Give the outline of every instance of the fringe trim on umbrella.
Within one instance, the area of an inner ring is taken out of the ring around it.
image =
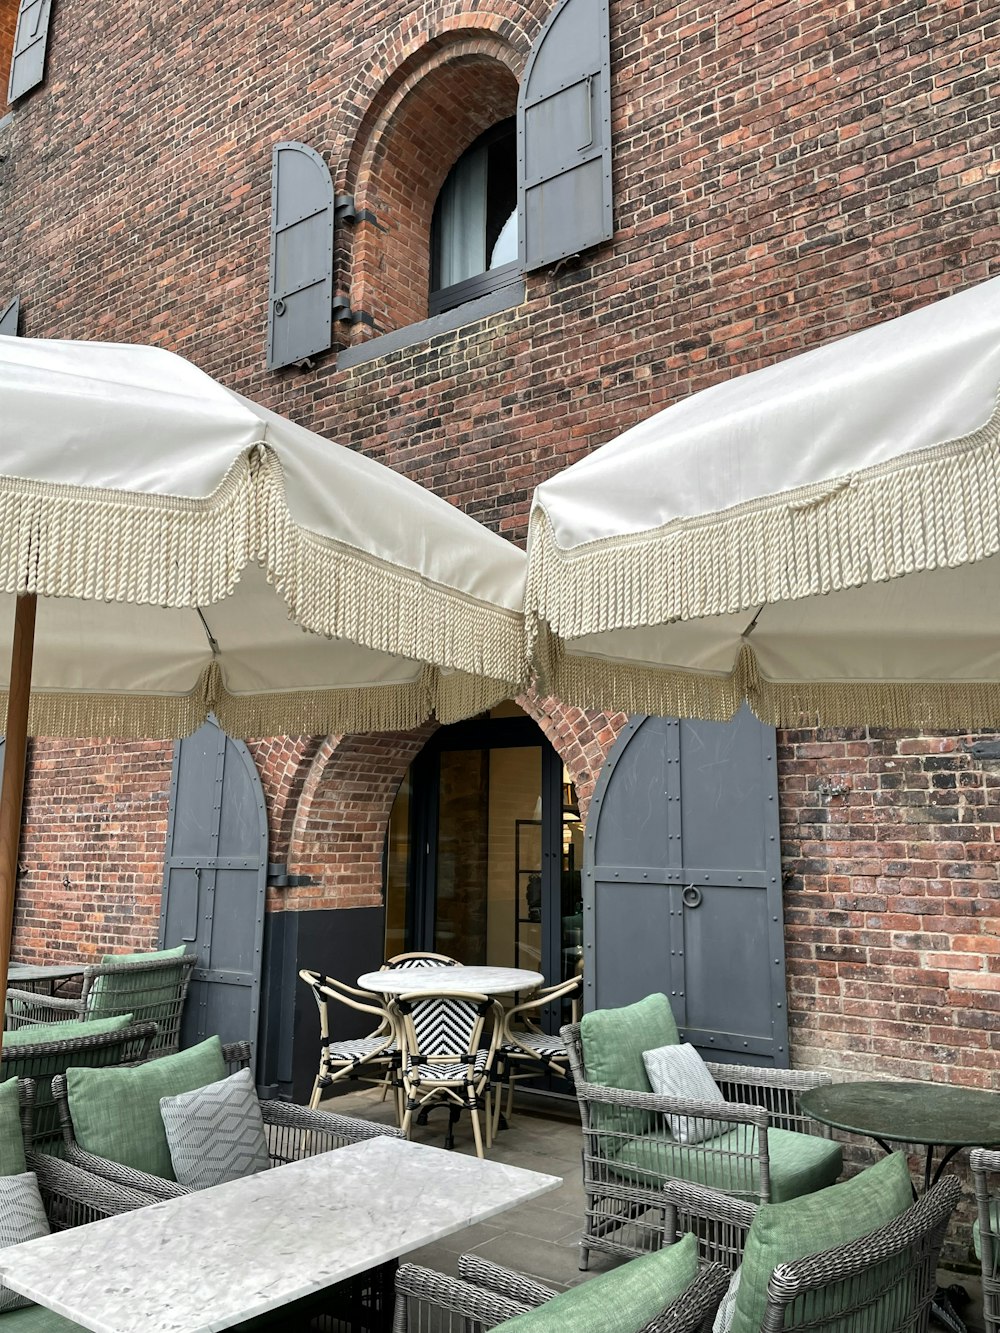
[[[240,457],[212,496],[199,500],[64,487],[0,476],[0,589],[9,592],[177,607],[207,607],[232,593],[243,569],[253,560],[261,564],[295,621],[311,631],[453,671],[513,682],[514,694],[528,676],[521,612],[486,603],[297,526],[288,511],[280,460],[265,444]],[[190,713],[165,701],[142,716],[185,717]],[[441,704],[463,689],[457,684],[442,693]]]
[[[546,688],[570,705],[597,710],[726,721],[734,715],[745,699],[762,722],[781,728],[828,726],[839,727],[880,727],[904,730],[991,730],[1000,728],[1000,684],[989,682],[926,683],[862,682],[855,684],[831,682],[787,683],[763,680],[751,649],[744,645],[732,674],[721,676],[658,669],[569,654],[544,628],[539,640],[539,655],[546,673]]]
[[[739,611],[764,604],[807,597],[941,567],[956,567],[986,558],[1000,551],[1000,404],[987,423],[971,435],[854,474],[631,536],[604,538],[567,551],[559,548],[546,513],[539,507],[531,514],[528,580],[525,601],[530,649],[538,652],[537,636],[542,621],[565,640],[626,627],[653,625]]]
[[[318,735],[413,729],[434,715],[443,723],[460,720],[492,707],[516,693],[516,683],[457,673],[444,674],[425,666],[420,680],[405,684],[253,695],[231,695],[225,688],[219,667],[215,663],[204,671],[195,689],[185,696],[111,694],[33,693],[29,710],[30,735],[132,738],[175,738],[192,734],[212,712],[228,735],[241,739],[288,734]],[[0,708],[5,716],[7,695],[1,692]]]

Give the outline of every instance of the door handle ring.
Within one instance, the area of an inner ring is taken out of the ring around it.
[[[703,898],[702,891],[696,886],[692,884],[685,887],[682,892],[682,900],[685,906],[692,909],[697,908],[702,902]]]

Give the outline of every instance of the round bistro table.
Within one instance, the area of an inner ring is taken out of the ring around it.
[[[364,974],[357,979],[359,988],[386,995],[428,993],[441,994],[470,992],[490,996],[507,995],[522,991],[532,992],[544,983],[544,974],[525,969],[487,966],[434,966],[430,967],[385,969]]]
[[[834,1084],[806,1091],[799,1097],[802,1111],[824,1124],[872,1138],[889,1154],[893,1144],[911,1144],[925,1147],[924,1191],[937,1182],[948,1163],[964,1147],[979,1146],[990,1147],[1000,1143],[1000,1095],[986,1091],[926,1082],[868,1082]],[[969,1299],[966,1291],[962,1287],[936,1290],[931,1309],[939,1322],[956,1333],[966,1333],[966,1326],[951,1304],[951,1297]],[[945,1150],[937,1166],[933,1167],[934,1152],[940,1147]]]
[[[833,1084],[803,1092],[799,1103],[806,1114],[826,1125],[873,1138],[888,1154],[892,1144],[922,1145],[925,1149],[924,1190],[939,1179],[945,1166],[964,1147],[979,1146],[990,1147],[1000,1143],[1000,1095],[991,1092],[928,1082],[871,1082]],[[936,1149],[946,1149],[935,1170],[933,1164]]]

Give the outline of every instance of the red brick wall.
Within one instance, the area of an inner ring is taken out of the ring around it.
[[[139,742],[108,748],[99,742],[38,741],[31,745],[18,883],[13,954],[23,960],[46,961],[96,959],[105,954],[155,946],[158,932],[173,746],[159,742]]]
[[[932,1079],[1000,1090],[1000,763],[972,756],[968,737],[932,736],[916,739],[896,732],[783,733],[779,763],[782,814],[789,1010],[796,1064],[836,1067],[859,1074]]]

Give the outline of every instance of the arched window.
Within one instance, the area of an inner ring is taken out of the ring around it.
[[[460,157],[445,180],[435,204],[431,228],[430,315],[441,313],[502,285],[518,267],[517,207],[516,118],[509,117],[480,135]]]

